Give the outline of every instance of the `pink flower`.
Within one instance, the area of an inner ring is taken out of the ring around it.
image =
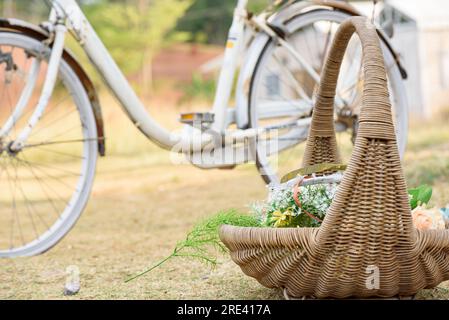
[[[412,212],[412,217],[413,223],[416,228],[420,230],[441,229],[445,229],[445,223],[442,215],[440,211],[434,208],[432,209],[426,209],[421,206],[417,206]]]
[[[430,229],[432,225],[432,221],[426,210],[421,207],[416,207],[412,212],[412,217],[413,223],[416,228],[420,230],[426,230]]]

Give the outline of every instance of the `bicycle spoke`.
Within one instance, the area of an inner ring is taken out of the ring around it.
[[[324,44],[323,49],[321,52],[321,63],[322,67],[324,65],[328,50],[329,50],[329,46],[331,42],[331,35],[333,23],[332,22],[328,22],[328,31],[327,31],[325,40]]]
[[[283,96],[282,96],[278,93],[277,93],[274,95],[278,97],[283,101],[284,101],[289,105],[293,107],[295,109],[298,107],[293,103],[291,99],[286,98]],[[268,87],[268,84],[266,83],[264,83],[265,87]],[[279,101],[277,100],[271,100],[274,101]],[[286,117],[284,116],[279,116],[282,117]],[[275,117],[270,117],[273,118]]]
[[[37,145],[33,146],[37,148],[40,150],[47,152],[68,157],[75,159],[80,159],[84,160],[85,158],[85,157],[77,155],[70,154],[65,152],[57,151],[45,148],[45,147]]]
[[[77,111],[76,109],[72,109],[70,110],[61,116],[53,120],[48,124],[47,124],[44,126],[40,126],[35,130],[34,130],[30,136],[30,138],[45,129],[49,129],[49,128],[57,123],[68,116],[68,115],[73,114],[73,112]],[[51,111],[56,109],[56,106],[53,106],[50,111],[47,114],[48,117],[48,114]],[[61,102],[65,100],[63,99],[62,99]],[[68,94],[67,98],[69,96]]]
[[[80,139],[66,140],[52,141],[48,141],[39,143],[29,144],[24,145],[23,148],[24,149],[35,147],[38,147],[46,145],[62,144],[73,143],[77,143],[91,141],[99,141],[102,139],[96,138],[88,138],[84,139]]]
[[[42,183],[42,190],[45,190],[44,185],[46,186],[48,190],[52,191],[60,201],[65,203],[67,207],[69,204],[66,200],[62,198],[59,193],[54,190],[47,182],[43,180],[35,174],[34,169],[35,169],[41,172],[45,172],[43,169],[39,168],[33,168],[30,162],[24,160],[20,160],[26,163],[29,167],[36,179]],[[51,175],[47,174],[48,177],[53,178],[60,182],[60,183],[65,184],[65,183]],[[57,210],[55,206],[55,211],[59,218],[58,212],[61,210]],[[51,197],[47,198],[54,204]]]
[[[74,176],[80,176],[78,173],[65,169],[60,168],[55,166],[53,166],[46,164],[30,161],[22,159],[17,159],[20,161],[27,162],[25,163],[39,167],[44,167],[62,172]]]
[[[10,117],[12,116],[14,109],[13,111],[12,103],[9,90],[8,88],[6,91],[6,99],[7,99],[10,112]],[[14,127],[13,131],[15,129]]]
[[[59,210],[56,206],[54,202],[52,197],[49,196],[42,180],[34,171],[32,167],[28,164],[26,163],[24,164],[28,166],[28,169],[32,174],[33,175],[35,180],[38,182],[41,189],[47,198],[50,202],[50,204],[53,209],[55,213],[57,218],[59,218]],[[48,225],[44,220],[44,224],[47,226],[47,230],[49,229]]]
[[[36,227],[33,216],[30,210],[29,203],[33,204],[27,200],[29,199],[26,196],[19,178],[17,172],[17,164],[14,164],[12,160],[11,162],[15,171],[15,180],[19,187],[19,191],[21,192],[23,198],[24,198],[26,206],[26,210],[29,216],[32,223],[33,228],[36,238],[40,237]]]
[[[276,93],[275,95],[280,98],[284,101],[288,103],[290,105],[294,107],[296,107],[295,104],[292,103],[291,99],[289,99],[285,97],[280,95],[280,93]],[[268,71],[269,75],[272,75],[277,76],[277,72],[276,74],[272,69],[267,66],[266,69]],[[294,91],[295,91],[295,88],[294,88],[288,84],[281,78],[278,79],[285,85]],[[270,87],[268,83],[265,80],[264,85],[267,89],[268,88]]]
[[[56,108],[57,110],[56,106],[57,106],[63,102],[69,96],[66,96],[66,97],[57,102],[55,105],[51,105],[49,104],[46,109],[47,112],[43,114],[41,119],[40,120],[40,124],[48,118],[48,115],[52,113]],[[31,117],[32,112],[34,112],[34,107],[30,107],[22,116],[22,118],[27,120],[30,115]],[[55,86],[60,83],[61,80],[58,80],[55,85]],[[36,104],[31,104],[31,106],[34,106]],[[38,92],[40,92],[40,90],[35,90]]]
[[[55,134],[51,136],[46,138],[47,141],[52,141],[52,140],[60,137],[65,135],[70,132],[72,132],[76,130],[81,128],[81,124],[76,124],[71,127]],[[72,139],[73,142],[76,139]],[[79,140],[81,140],[80,138]],[[56,141],[58,141],[57,139]]]
[[[285,72],[293,82],[293,86],[287,85],[289,87],[293,90],[297,92],[301,98],[302,97],[305,100],[311,103],[313,99],[311,99],[300,85],[293,74],[292,73],[290,69],[288,68],[283,64],[279,60],[275,52],[273,55],[274,59],[277,63]]]
[[[22,243],[25,243],[22,232],[21,233],[20,221],[18,217],[17,209],[16,196],[15,188],[12,187],[10,175],[7,167],[5,167],[5,171],[7,175],[8,184],[10,189],[10,191],[12,198],[11,208],[12,216],[12,222],[10,234],[10,249],[14,248],[14,227],[17,222],[19,230],[19,235],[22,241]]]
[[[307,29],[305,29],[304,32],[306,36],[305,36],[306,38],[305,43],[307,48],[308,56],[309,57],[308,61],[313,61],[312,59],[313,55],[311,50],[310,47],[310,42],[308,38],[309,38],[309,34]],[[315,69],[313,66],[313,64],[312,63],[312,68]],[[296,51],[298,51],[297,49]],[[296,50],[296,47],[295,48]]]

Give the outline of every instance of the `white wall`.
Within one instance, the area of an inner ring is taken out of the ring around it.
[[[396,51],[400,54],[401,60],[407,72],[408,76],[407,80],[404,82],[409,104],[409,110],[412,116],[422,116],[426,113],[425,109],[422,83],[420,51],[420,38],[415,24],[405,25],[395,25],[394,31],[394,35],[391,41]]]
[[[420,47],[420,61],[422,78],[422,88],[424,100],[425,111],[425,115],[429,116],[437,114],[440,109],[449,107],[449,28],[433,29],[420,30],[419,35],[421,44]]]

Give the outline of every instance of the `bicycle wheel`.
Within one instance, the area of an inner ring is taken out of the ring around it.
[[[23,34],[7,32],[0,32],[0,76],[0,126],[3,132],[0,142],[0,217],[0,257],[30,256],[44,252],[57,243],[70,229],[75,223],[86,205],[91,189],[94,177],[98,150],[96,125],[88,96],[76,74],[66,62],[61,62],[54,92],[42,117],[21,150],[14,153],[9,147],[29,119],[39,98],[45,77],[50,49],[42,43]],[[28,102],[20,113],[17,109],[27,90],[31,90]]]
[[[258,59],[251,81],[249,99],[249,116],[250,126],[256,128],[269,128],[267,134],[252,142],[252,150],[255,154],[257,168],[266,183],[278,183],[283,175],[301,166],[304,144],[300,143],[306,140],[318,84],[302,65],[295,60],[287,50],[272,40],[268,40]],[[288,31],[287,41],[299,52],[316,73],[320,74],[335,32],[341,22],[349,17],[347,13],[319,9],[294,17],[285,24]],[[335,116],[338,143],[343,145],[343,157],[346,161],[356,134],[358,113],[360,109],[363,84],[363,73],[361,69],[361,48],[360,41],[354,37],[350,42],[343,62],[338,84],[337,93],[338,112]],[[396,131],[401,156],[405,150],[408,124],[407,103],[401,76],[390,51],[382,44],[385,57]]]

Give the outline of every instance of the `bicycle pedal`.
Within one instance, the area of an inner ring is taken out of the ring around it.
[[[198,124],[210,124],[214,122],[214,114],[209,112],[194,112],[190,113],[181,113],[179,121],[182,123],[191,125]]]

